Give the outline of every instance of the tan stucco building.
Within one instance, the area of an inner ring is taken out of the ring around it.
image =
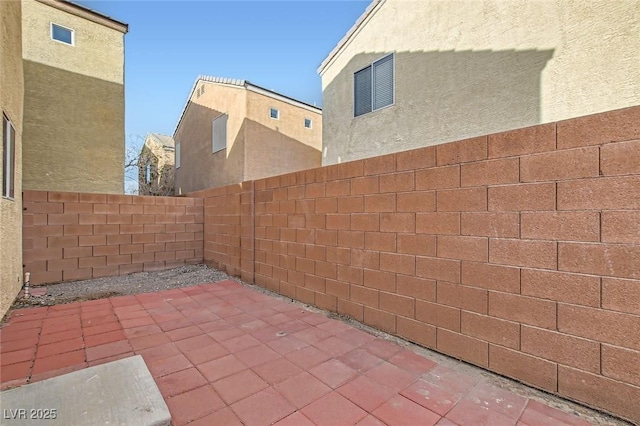
[[[176,162],[176,194],[180,194],[317,167],[321,165],[322,125],[322,113],[321,109],[245,81],[202,76],[195,82],[174,134]]]
[[[153,133],[148,133],[138,158],[138,195],[144,195],[165,196],[174,194],[175,190],[174,186],[175,156],[175,142],[171,136],[164,135]]]
[[[124,36],[128,29],[127,25],[84,7],[61,0],[22,0],[22,37],[25,87],[24,106],[24,189],[36,190],[121,193],[124,189],[124,164],[125,142],[124,119]]]
[[[596,113],[640,104],[640,1],[548,0],[521,2],[498,0],[472,1],[428,0],[416,1],[394,0],[374,0],[358,21],[319,67],[323,91],[323,165],[331,164],[548,122]]]
[[[24,84],[23,73],[21,33],[22,22],[20,1],[0,1],[0,83],[0,107],[2,118],[1,130],[2,134],[2,161],[0,165],[0,174],[2,182],[2,195],[0,199],[0,319],[5,314],[22,286],[22,149]]]

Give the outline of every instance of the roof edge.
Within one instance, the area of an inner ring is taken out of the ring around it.
[[[216,77],[204,75],[200,75],[195,79],[173,133],[171,136],[175,140],[176,133],[181,123],[189,103],[198,84],[198,82],[203,81],[218,84],[223,84],[251,90],[258,93],[293,104],[300,107],[322,114],[322,110],[321,108],[271,90],[262,87],[243,79],[233,79],[220,77]]]
[[[345,35],[330,52],[317,69],[317,73],[321,75],[325,69],[345,46],[356,34],[367,20],[378,10],[380,6],[386,2],[386,0],[373,0],[367,8]]]
[[[69,0],[35,0],[41,3],[49,6],[75,15],[99,24],[104,25],[110,28],[121,32],[125,35],[128,31],[128,24],[117,20],[107,15]]]

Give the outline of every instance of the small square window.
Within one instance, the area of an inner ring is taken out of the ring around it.
[[[304,127],[310,129],[312,128],[312,120],[307,118],[305,118],[304,121]]]
[[[53,23],[51,23],[51,39],[67,44],[72,45],[74,44],[74,30],[67,28],[61,26]]]
[[[271,108],[270,111],[270,118],[278,120],[279,118],[279,110],[275,108]]]

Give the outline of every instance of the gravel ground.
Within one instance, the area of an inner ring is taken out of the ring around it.
[[[34,306],[44,306],[123,295],[138,294],[184,287],[230,279],[240,282],[238,279],[218,270],[210,268],[205,265],[189,265],[169,270],[150,272],[143,272],[120,276],[116,276],[46,285],[47,294],[43,296],[32,296],[27,299],[18,297],[12,306],[12,309]]]
[[[221,271],[202,265],[190,265],[163,271],[135,273],[128,275],[46,285],[47,294],[43,296],[33,296],[28,299],[19,298],[15,301],[10,310],[27,307],[53,305],[85,300],[90,300],[121,295],[137,294],[184,287],[230,279],[251,287],[256,290],[283,299],[292,300],[257,286],[248,284]],[[615,426],[632,425],[624,421],[532,388],[515,381],[426,349],[339,315],[326,313],[330,317],[339,319],[377,336],[386,338],[411,349],[440,364],[467,374],[475,375],[494,385],[571,413],[579,413],[592,424],[600,426]],[[299,302],[293,302],[317,312],[322,312]],[[2,322],[9,316],[8,312]]]

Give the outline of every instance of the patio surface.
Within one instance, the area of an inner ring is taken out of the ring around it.
[[[174,425],[323,425],[530,425],[591,424],[582,419],[488,383],[477,377],[445,367],[393,342],[370,334],[345,323],[231,281],[223,281],[180,289],[45,307],[15,310],[0,331],[0,382],[3,389],[41,380],[76,370],[139,354],[143,357],[169,407]]]

